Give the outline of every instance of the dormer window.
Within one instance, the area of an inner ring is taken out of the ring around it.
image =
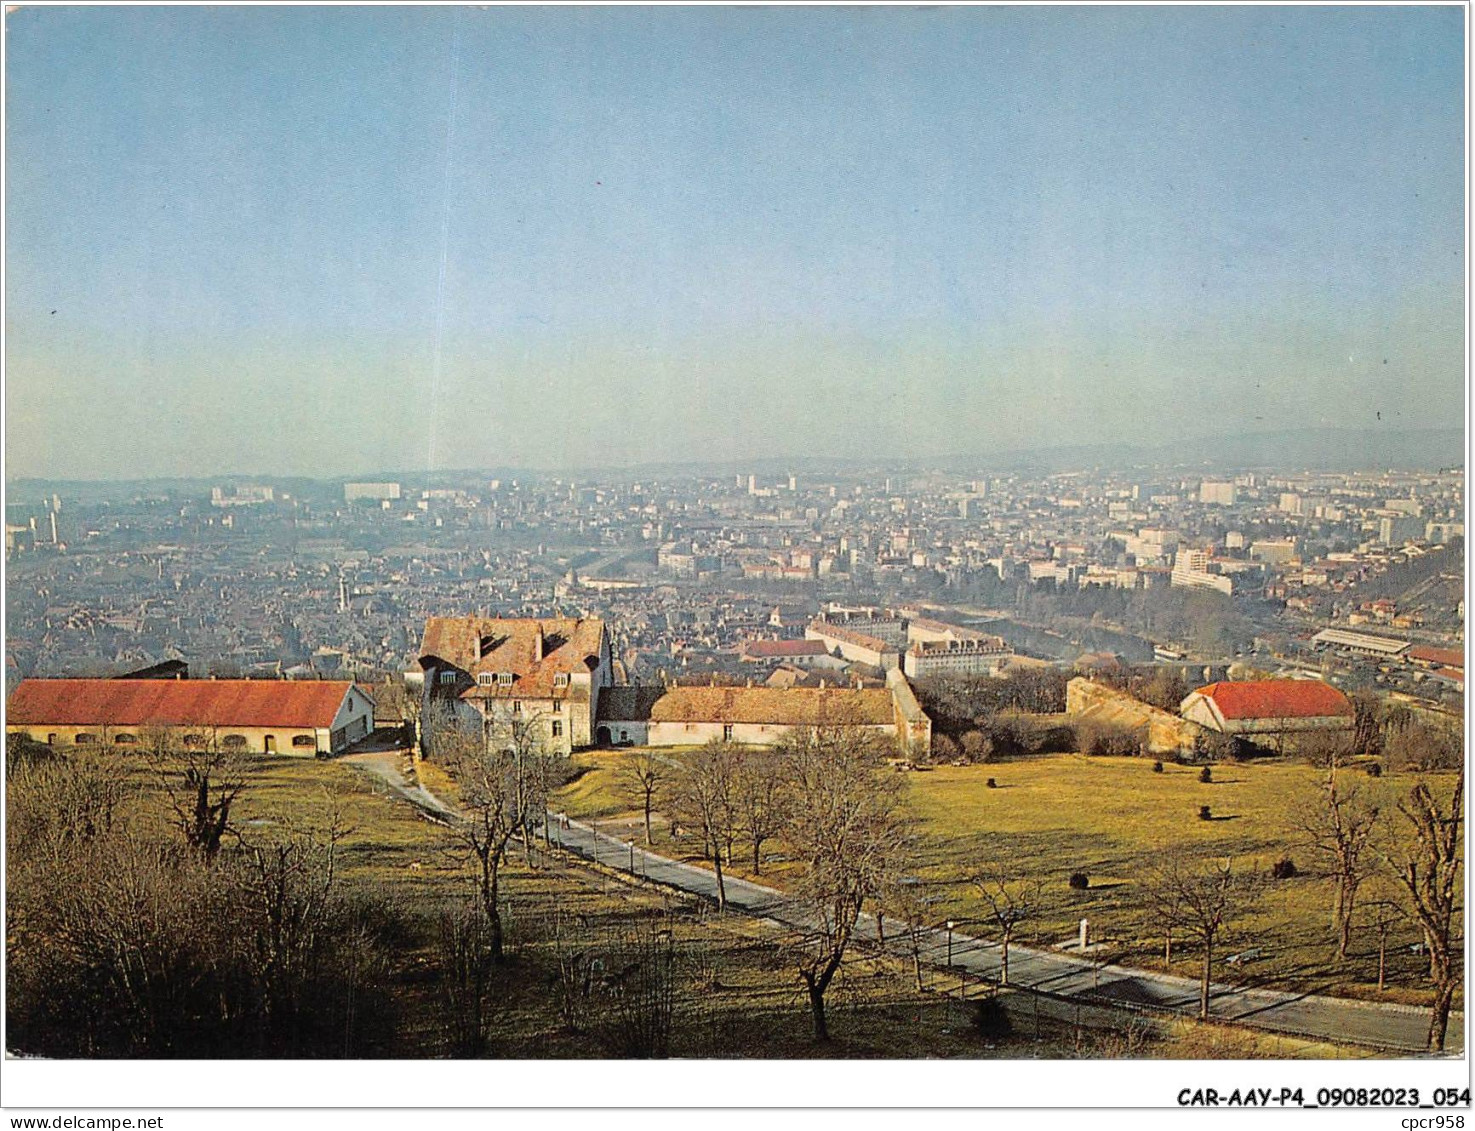
[[[479,686],[491,686],[494,681],[494,675],[491,673],[478,673],[477,681]]]
[[[566,688],[569,684],[569,677],[568,673],[556,673],[554,677],[554,686],[557,688]]]
[[[497,685],[503,687],[508,687],[512,686],[514,677],[512,672],[501,672],[497,674]]]
[[[439,675],[439,682],[443,685],[455,683],[456,677],[456,673],[452,670],[447,669],[441,671]]]

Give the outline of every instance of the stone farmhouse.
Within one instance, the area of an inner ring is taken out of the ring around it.
[[[885,686],[745,687],[616,686],[613,682],[609,636],[603,622],[594,618],[517,619],[473,617],[429,618],[419,656],[423,675],[422,736],[427,752],[433,749],[435,730],[452,719],[504,725],[519,719],[533,727],[546,749],[564,754],[593,745],[699,745],[713,739],[769,746],[796,727],[857,726],[897,741],[903,750],[920,753],[930,749],[931,723],[900,670],[888,671]]]
[[[436,728],[451,720],[530,726],[548,750],[565,754],[594,743],[593,727],[602,695],[612,682],[610,644],[603,620],[592,618],[512,619],[468,616],[428,618],[419,656],[424,682],[422,694],[422,737],[428,749],[433,747]]]

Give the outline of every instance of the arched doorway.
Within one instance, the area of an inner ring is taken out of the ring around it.
[[[596,743],[600,746],[609,746],[611,742],[611,733],[608,727],[600,725],[596,730]]]

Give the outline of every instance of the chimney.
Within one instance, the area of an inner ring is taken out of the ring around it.
[[[543,661],[544,655],[545,639],[541,622],[538,622],[535,629],[533,644],[533,659],[534,663]]]

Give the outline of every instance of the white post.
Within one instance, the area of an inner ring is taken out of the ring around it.
[[[1083,953],[1087,949],[1088,941],[1088,919],[1082,918],[1079,923],[1079,948]]]

